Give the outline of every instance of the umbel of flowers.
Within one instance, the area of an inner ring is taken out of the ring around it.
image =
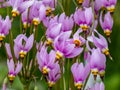
[[[0,0],[0,8],[6,10],[6,15],[5,20],[1,14],[0,19],[0,46],[5,48],[7,60],[8,74],[3,82],[3,86],[2,90],[6,90],[8,82],[13,83],[17,75],[23,85],[24,90],[29,90],[29,87],[32,81],[36,83],[39,79],[41,83],[45,81],[49,90],[52,90],[52,88],[56,88],[53,90],[75,90],[75,88],[78,90],[105,90],[104,81],[105,72],[106,64],[106,57],[112,58],[110,54],[108,45],[108,41],[110,41],[110,36],[112,32],[113,23],[113,19],[112,14],[114,13],[115,7],[117,0],[61,0],[63,1],[57,0]],[[17,29],[18,34],[16,35],[13,29],[14,21],[17,21],[20,25]],[[90,74],[92,74],[95,82],[93,86],[91,86],[87,83],[89,79]],[[98,25],[100,25],[103,31],[106,36],[106,38],[101,34],[99,32]],[[98,84],[97,80],[98,75],[101,79],[101,82]],[[6,37],[10,37],[8,41]],[[36,73],[39,71],[41,72],[40,74]],[[35,85],[35,90],[36,90],[37,86]],[[70,4],[73,3],[73,5]]]

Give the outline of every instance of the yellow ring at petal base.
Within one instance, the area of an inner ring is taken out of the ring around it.
[[[109,6],[108,5],[107,10],[111,13],[113,13],[115,9],[115,6],[113,5]]]
[[[104,30],[104,32],[108,38],[111,34],[111,31],[109,29],[105,29],[107,30]]]
[[[48,81],[48,86],[51,87],[56,84],[54,83],[56,82],[51,81]]]
[[[59,60],[63,58],[63,54],[61,52],[57,51],[56,54],[56,59]]]
[[[19,15],[19,11],[15,9],[13,9],[11,13],[12,13],[12,17],[15,17]]]
[[[49,73],[50,69],[46,66],[45,65],[42,69],[42,73],[45,75]]]
[[[27,52],[22,50],[21,50],[19,54],[20,58],[24,58],[26,56]]]
[[[110,49],[104,49],[102,50],[103,54],[105,54],[106,56],[110,55],[109,50]]]
[[[89,28],[86,24],[81,24],[80,27],[80,29],[81,27],[84,32],[88,30]]]
[[[76,39],[73,41],[76,47],[77,47],[81,46],[81,41],[77,39]]]
[[[80,90],[82,88],[83,84],[82,82],[76,82],[78,83],[75,82],[74,84],[77,89]]]
[[[3,41],[3,40],[5,37],[2,33],[0,36],[0,42]]]
[[[77,0],[78,3],[81,4],[85,1],[83,0]]]
[[[8,77],[9,81],[13,82],[12,81],[14,80],[15,76],[16,75],[10,74],[8,74]]]

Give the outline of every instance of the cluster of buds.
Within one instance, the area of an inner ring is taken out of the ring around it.
[[[52,88],[61,77],[65,80],[64,77],[64,72],[68,72],[63,68],[66,68],[66,59],[73,59],[71,70],[74,80],[74,86],[79,90],[84,90],[85,86],[84,86],[87,81],[91,72],[95,81],[98,75],[99,75],[102,81],[104,77],[105,73],[106,63],[106,56],[112,58],[110,54],[107,41],[105,37],[98,32],[97,27],[100,21],[100,25],[108,39],[112,33],[113,21],[112,15],[115,9],[115,6],[117,2],[116,0],[78,0],[74,1],[76,8],[74,12],[67,16],[66,12],[68,12],[63,4],[67,3],[73,0],[65,0],[63,2],[55,0],[5,0],[7,1],[1,0],[2,4],[7,8],[12,7],[11,14],[12,17],[8,16],[7,15],[5,21],[0,15],[0,45],[5,45],[5,48],[8,60],[7,59],[8,73],[8,78],[11,83],[13,82],[16,75],[20,76],[22,79],[22,83],[27,84],[34,80],[36,81],[36,68],[40,71],[43,76],[48,84],[48,88]],[[22,25],[20,25],[20,34],[16,36],[16,38],[12,37],[13,30],[9,31],[12,27],[13,22],[15,18],[20,15],[20,21]],[[95,86],[87,89],[88,90],[104,90],[104,86],[103,82],[99,83],[96,82]],[[57,7],[57,3],[64,12],[60,14],[55,14]],[[10,43],[4,42],[5,37],[9,34]],[[80,61],[80,56],[84,56],[84,60]],[[9,16],[9,11],[8,14]],[[64,84],[65,86],[65,81]]]

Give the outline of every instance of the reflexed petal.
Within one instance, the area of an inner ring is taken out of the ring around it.
[[[14,73],[14,63],[13,59],[9,59],[11,60],[7,60],[7,64],[9,71],[9,73]]]
[[[39,16],[40,20],[43,20],[45,18],[46,14],[46,7],[44,5],[40,5],[39,12]]]
[[[90,8],[86,8],[85,11],[85,18],[88,25],[90,25],[92,22],[93,15],[91,6]]]
[[[83,50],[83,48],[74,48],[72,52],[70,54],[66,55],[66,58],[72,58],[78,56]]]
[[[28,51],[32,48],[34,39],[34,35],[32,34],[28,39],[26,42],[25,49]]]
[[[18,74],[22,68],[22,62],[21,64],[18,60],[17,66],[15,70],[15,74]]]
[[[60,34],[61,28],[62,25],[57,23],[52,24],[49,28],[48,28],[46,33],[48,38],[56,39],[54,38],[56,37]]]
[[[2,29],[2,33],[3,31],[4,35],[7,35],[8,34],[11,27],[11,22],[9,18],[9,17],[8,15],[3,23]]]
[[[111,30],[113,25],[113,20],[110,14],[110,12],[109,12],[105,15],[104,19],[104,23],[106,28],[104,29],[108,29],[107,28]]]
[[[9,58],[12,58],[11,49],[10,51],[10,46],[7,42],[5,45],[7,53]]]
[[[22,12],[29,8],[29,7],[33,5],[34,1],[35,0],[32,0],[28,1],[24,1],[21,5],[19,2],[20,6],[20,12]]]

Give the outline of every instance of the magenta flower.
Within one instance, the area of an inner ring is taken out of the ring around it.
[[[99,49],[106,55],[110,55],[109,51],[108,46],[107,40],[100,34],[95,30],[93,30],[97,33],[98,37],[96,37],[93,33],[92,36],[94,44],[97,48],[101,48]]]
[[[59,23],[54,23],[52,24],[48,27],[48,28],[46,32],[47,40],[46,44],[48,45],[52,44],[54,40],[61,32],[61,26],[63,26]]]
[[[103,4],[105,4],[105,6],[110,13],[114,12],[116,3],[117,3],[117,0],[104,0],[107,1]]]
[[[89,7],[90,6],[90,0],[83,0],[84,2],[82,4],[83,7]],[[82,0],[81,0],[82,1]]]
[[[106,0],[95,0],[95,3],[94,6],[95,4],[94,8],[97,16],[99,14],[99,10],[104,7],[104,4]]]
[[[53,68],[54,70],[54,68],[57,63],[55,63],[55,57],[56,55],[54,51],[53,50],[49,52],[51,53],[48,54],[47,49],[45,46],[42,46],[40,51],[37,52],[37,58],[39,66],[40,71],[44,74],[47,75]]]
[[[73,15],[72,15],[69,17],[64,14],[66,13],[62,13],[58,18],[58,15],[52,18],[48,18],[48,19],[44,21],[45,26],[47,27],[52,26],[50,25],[54,23],[58,23],[62,24],[62,30],[61,31],[63,32],[72,30],[72,29],[74,25],[73,19]]]
[[[78,56],[83,50],[84,49],[80,47],[78,48],[75,47],[75,44],[71,44],[69,41],[70,35],[71,35],[71,31],[69,31],[61,33],[59,36],[58,35],[54,41],[54,48],[56,52],[56,59],[60,60],[60,59],[64,57],[67,58],[72,58]]]
[[[17,16],[24,11],[30,7],[34,2],[34,0],[25,1],[23,0],[9,0],[8,3],[9,6],[12,6],[12,16],[15,17]]]
[[[8,55],[8,59],[12,59],[13,58],[11,52],[10,46],[7,42],[5,45],[7,54]]]
[[[102,28],[104,31],[105,34],[107,34],[105,35],[109,37],[112,31],[113,23],[113,19],[109,12],[106,14],[105,13],[104,20],[103,22],[102,17],[102,12],[100,15],[100,24]]]
[[[44,4],[40,1],[35,1],[33,5],[31,6],[30,11],[30,16],[29,14],[30,21],[32,19],[34,25],[38,25],[46,16],[46,8]]]
[[[63,32],[72,30],[72,29],[74,25],[73,19],[73,15],[72,15],[69,17],[64,14],[66,13],[62,13],[59,17],[58,21],[60,22],[58,23],[62,23],[62,30]]]
[[[7,17],[6,15],[6,19],[4,21],[0,15],[0,41],[1,43],[7,34],[8,36],[9,31],[11,28],[11,22],[8,15]]]
[[[24,58],[26,56],[27,52],[29,52],[33,45],[34,38],[33,33],[28,39],[25,35],[21,34],[19,35],[18,35],[14,41],[15,45],[14,44],[15,54],[16,57]]]
[[[85,67],[84,67],[83,63],[78,64],[80,63],[74,63],[71,68],[72,73],[74,78],[74,83],[75,87],[79,90],[81,89],[85,80],[90,72],[90,67],[88,63]]]
[[[75,23],[79,25],[80,27],[80,29],[81,27],[83,31],[85,31],[89,29],[92,23],[93,13],[92,12],[92,8],[91,7],[89,8],[85,8],[85,10],[84,11],[79,9],[77,9],[74,15],[74,17]]]
[[[18,60],[18,62],[15,66],[13,59],[9,59],[11,60],[7,60],[7,64],[9,72],[8,75],[8,79],[9,77],[10,82],[14,82],[13,81],[15,77],[20,71],[22,68],[22,62],[21,64]]]
[[[21,15],[22,22],[23,24],[23,28],[26,29],[27,27],[27,23],[28,25],[29,27],[32,22],[32,18],[29,18],[27,17],[28,13],[28,9],[26,9]]]
[[[52,8],[56,8],[55,7],[57,3],[57,0],[42,0],[43,4],[46,4],[44,5],[48,6]]]
[[[76,47],[79,47],[85,44],[85,40],[82,36],[78,35],[82,32],[82,29],[78,29],[74,35],[73,34],[73,39],[70,39],[70,42],[75,44]]]
[[[56,64],[53,70],[51,70],[48,74],[48,83],[49,87],[52,87],[57,81],[60,77],[61,73],[59,64]]]
[[[86,90],[105,90],[104,85],[104,83],[102,82],[101,83],[97,83],[94,85],[95,86]]]
[[[95,80],[98,73],[99,73],[101,78],[102,77],[103,77],[105,73],[106,62],[106,58],[104,54],[103,55],[98,47],[97,49],[93,49],[91,53],[92,53],[90,57],[90,63],[91,71],[95,78]]]

